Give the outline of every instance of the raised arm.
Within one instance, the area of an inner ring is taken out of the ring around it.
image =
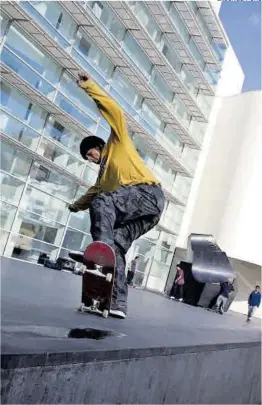
[[[113,130],[114,134],[119,141],[124,141],[128,136],[125,118],[124,114],[122,110],[114,100],[109,96],[86,74],[79,74],[79,79],[77,82],[80,87],[85,90],[88,94],[95,102],[101,113]]]

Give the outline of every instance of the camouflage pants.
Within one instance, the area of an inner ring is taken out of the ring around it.
[[[128,290],[125,273],[126,262],[125,261],[125,256],[133,241],[149,231],[158,223],[164,207],[164,195],[161,186],[141,184],[133,186],[122,186],[112,192],[101,193],[92,199],[90,210],[91,226],[91,234],[94,241],[102,241],[108,244],[114,249],[116,257],[116,274],[115,283],[113,291],[113,302],[111,306],[126,311]]]

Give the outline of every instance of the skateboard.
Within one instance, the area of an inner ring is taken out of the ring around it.
[[[90,244],[85,251],[83,261],[85,266],[82,278],[82,297],[81,304],[79,308],[79,312],[89,312],[101,315],[106,319],[110,311],[115,272],[115,254],[111,247],[105,243],[97,241]]]

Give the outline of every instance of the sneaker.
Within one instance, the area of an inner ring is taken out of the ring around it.
[[[181,298],[180,297],[179,302],[183,302],[183,299]]]
[[[125,319],[126,317],[126,313],[122,310],[115,309],[111,309],[109,313],[112,317],[120,318],[121,319]]]
[[[174,296],[170,296],[171,301],[172,300],[175,300],[175,297]]]

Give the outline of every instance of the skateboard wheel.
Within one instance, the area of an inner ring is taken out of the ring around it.
[[[105,318],[107,318],[109,313],[109,311],[105,309],[106,310],[103,310],[102,316]]]
[[[107,282],[111,282],[112,280],[113,275],[111,273],[107,273],[106,276],[106,280]]]

